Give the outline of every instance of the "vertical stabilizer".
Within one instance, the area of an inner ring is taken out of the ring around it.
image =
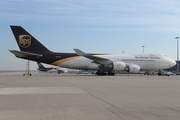
[[[48,71],[53,69],[53,67],[51,68],[47,68],[43,66],[40,62],[37,62],[38,68],[39,71],[48,72]]]
[[[31,52],[35,53],[52,52],[49,50],[43,45],[35,38],[24,29],[20,26],[12,26],[11,24],[10,28],[11,27],[13,33],[19,47],[21,51]]]
[[[39,62],[37,62],[38,67],[41,69],[45,69],[45,67]]]

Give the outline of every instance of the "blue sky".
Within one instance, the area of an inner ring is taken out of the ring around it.
[[[109,53],[122,54],[122,51],[125,51],[125,54],[131,54],[142,53],[143,51],[142,45],[144,45],[145,53],[163,53],[175,60],[177,59],[177,51],[176,47],[177,45],[175,37],[180,35],[180,0],[102,0],[29,0],[31,1],[23,0],[0,0],[0,57],[0,70],[16,70],[14,69],[22,70],[26,68],[26,60],[18,59],[7,50],[19,50],[9,26],[12,25],[17,25],[22,26],[50,50],[58,52],[74,52],[72,48],[78,48],[86,52],[101,53]],[[34,70],[38,67],[35,62],[30,62],[30,69]]]

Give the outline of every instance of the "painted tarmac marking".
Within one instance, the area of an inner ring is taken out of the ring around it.
[[[21,94],[71,94],[84,93],[88,93],[84,91],[74,87],[28,87],[26,88],[0,88],[0,95],[6,95]]]

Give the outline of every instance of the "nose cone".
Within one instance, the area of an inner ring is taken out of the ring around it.
[[[176,62],[174,60],[170,59],[169,62],[169,66],[172,67],[176,65]]]

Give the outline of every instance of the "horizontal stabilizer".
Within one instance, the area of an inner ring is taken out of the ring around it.
[[[22,58],[35,57],[39,57],[44,56],[42,54],[38,54],[27,52],[20,51],[14,50],[8,50],[15,55],[17,57]]]

